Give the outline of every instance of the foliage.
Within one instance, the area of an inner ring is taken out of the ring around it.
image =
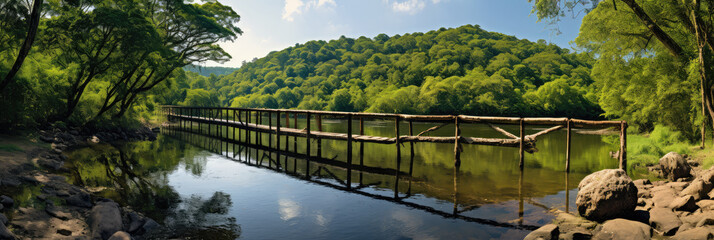
[[[197,73],[203,76],[208,77],[213,74],[217,76],[224,75],[234,72],[238,68],[224,67],[211,67],[196,65],[191,64],[184,67],[183,68],[185,71],[189,71]]]
[[[168,88],[187,87],[181,84],[186,78],[182,68],[189,64],[208,61],[224,62],[231,58],[216,42],[231,41],[243,32],[235,26],[241,17],[230,8],[215,1],[187,2],[180,0],[110,0],[106,1],[48,1],[36,44],[14,80],[0,95],[0,106],[14,114],[0,115],[0,125],[6,128],[31,126],[48,122],[63,121],[73,125],[96,125],[130,124],[139,120],[147,121],[154,117],[157,106],[165,100],[184,100],[187,96],[185,91],[178,94],[163,94]],[[0,53],[0,75],[9,71],[14,59]],[[15,5],[2,3],[0,27],[5,27],[11,18],[6,7]],[[17,42],[24,35],[11,31],[0,31],[0,39],[10,38]],[[3,41],[1,48],[18,48]],[[191,91],[191,97],[195,98],[206,95]],[[16,11],[26,12],[27,8]]]
[[[235,72],[219,77],[210,84],[193,84],[207,79],[195,75],[189,78],[191,89],[201,88],[216,95],[223,105],[238,107],[270,107],[349,111],[361,111],[420,114],[458,114],[520,116],[564,116],[595,119],[600,117],[601,111],[596,103],[595,90],[590,74],[592,59],[584,54],[575,54],[541,40],[536,43],[497,33],[482,30],[479,26],[466,25],[457,28],[391,36],[382,34],[372,39],[364,37],[355,39],[343,37],[329,41],[311,41],[271,53],[267,56],[245,64]],[[168,104],[182,104],[181,99]],[[178,88],[174,92],[186,91]]]

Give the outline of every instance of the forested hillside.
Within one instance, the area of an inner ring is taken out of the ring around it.
[[[237,68],[225,67],[212,67],[196,65],[188,65],[183,68],[183,70],[188,71],[194,72],[199,74],[202,76],[208,77],[212,74],[218,76],[228,74],[233,72],[237,70]]]
[[[213,106],[218,104],[240,107],[288,108],[426,114],[460,114],[514,116],[564,116],[597,119],[601,113],[590,72],[593,59],[585,54],[576,54],[544,41],[534,42],[483,30],[479,26],[467,25],[458,28],[391,36],[381,34],[373,38],[362,37],[355,39],[343,37],[328,41],[311,41],[269,54],[265,57],[247,63],[233,73],[220,77],[202,77],[190,72],[176,84],[189,89],[176,89],[167,100],[174,104]]]

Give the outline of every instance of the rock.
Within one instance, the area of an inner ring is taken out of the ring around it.
[[[529,234],[523,239],[526,240],[534,240],[538,239],[547,240],[557,240],[559,237],[559,229],[557,225],[553,224],[547,224],[535,230]]]
[[[53,170],[59,170],[64,164],[62,161],[50,159],[43,158],[39,158],[36,163],[42,167]]]
[[[695,200],[705,199],[708,198],[708,194],[712,189],[712,183],[710,182],[706,182],[703,180],[699,178],[697,178],[689,184],[686,188],[681,191],[680,195],[689,195],[693,196]]]
[[[146,232],[150,232],[154,230],[157,230],[161,228],[161,227],[162,226],[152,219],[148,218],[147,217],[144,224],[142,227]]]
[[[592,233],[586,229],[578,228],[579,229],[574,229],[560,235],[560,239],[567,240],[588,240],[592,238]]]
[[[681,197],[675,198],[673,202],[672,201],[668,208],[671,208],[677,211],[688,211],[690,212],[696,210],[698,207],[695,200],[693,196],[689,195]]]
[[[647,225],[640,222],[634,221],[619,218],[617,219],[609,220],[605,222],[602,226],[601,230],[592,238],[595,239],[614,239],[612,240],[621,239],[650,239],[652,234],[652,230],[650,226]]]
[[[107,239],[115,233],[122,230],[122,222],[121,215],[118,204],[114,202],[107,201],[97,203],[91,210],[89,218],[89,222],[91,233],[92,238],[96,238]]]
[[[622,169],[606,169],[591,174],[587,176],[580,182],[576,202],[580,215],[590,220],[601,221],[631,214],[635,209],[637,201],[637,189],[632,181]]]
[[[65,236],[70,236],[72,233],[72,231],[65,229],[59,229],[58,228],[57,233]]]
[[[54,141],[54,139],[52,137],[48,136],[40,136],[39,139],[44,142],[49,143],[53,143]]]
[[[714,200],[701,200],[696,203],[699,208],[705,211],[707,211],[714,210]]]
[[[2,180],[2,185],[5,186],[14,187],[18,187],[21,183],[18,179],[14,178],[6,178]]]
[[[678,182],[671,182],[664,185],[667,186],[668,186],[673,189],[678,193],[682,191],[687,187],[688,187],[690,183],[685,181],[682,181]]]
[[[130,240],[132,239],[130,235],[130,234],[127,233],[123,231],[119,231],[110,236],[109,240]]]
[[[638,180],[633,180],[633,182],[636,186],[640,187],[641,186],[651,185],[652,184],[649,179],[636,179]]]
[[[650,225],[658,231],[662,233],[662,235],[669,236],[673,235],[682,224],[682,222],[676,214],[670,209],[658,207],[656,207],[650,210],[650,217],[649,221]]]
[[[96,136],[92,136],[89,140],[90,143],[94,143],[95,144],[100,142],[100,139]]]
[[[670,239],[677,240],[705,240],[714,238],[714,235],[712,235],[712,230],[708,228],[694,228],[681,232],[679,232]]]
[[[659,164],[664,175],[663,177],[665,177],[673,181],[681,178],[685,178],[691,176],[690,173],[691,169],[684,158],[676,152],[669,152],[659,160]]]
[[[696,225],[696,227],[700,227],[705,226],[714,225],[714,218],[708,217],[703,217]]]
[[[89,194],[83,192],[79,192],[74,194],[73,194],[66,198],[65,199],[66,203],[71,206],[90,208],[92,207],[91,198]]]
[[[687,160],[687,164],[693,167],[695,167],[699,166],[699,162],[698,162],[695,160]]]
[[[49,203],[47,204],[46,205],[45,210],[49,215],[57,218],[61,220],[67,220],[73,217],[72,216],[70,213],[64,212],[58,209],[53,204]]]
[[[137,233],[145,223],[145,220],[142,218],[137,214],[133,212],[132,212],[128,214],[129,216],[130,222],[128,230],[128,232],[133,233]]]
[[[0,205],[1,203],[4,207],[11,208],[14,204],[14,200],[7,196],[3,195],[1,196],[0,197]]]
[[[5,224],[7,224],[8,220],[8,219],[4,214],[0,213],[0,223]]]
[[[9,231],[5,225],[5,224],[0,223],[0,239],[5,240],[13,240],[17,238]]]

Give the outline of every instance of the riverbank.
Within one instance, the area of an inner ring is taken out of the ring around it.
[[[73,128],[52,127],[48,129],[25,133],[20,136],[0,136],[0,239],[32,238],[57,239],[69,238],[74,239],[110,239],[148,239],[170,234],[170,230],[126,206],[120,206],[112,200],[95,196],[91,188],[69,184],[65,175],[69,170],[63,166],[67,158],[62,152],[72,149],[102,142],[142,140],[154,140],[157,136],[147,127],[132,129],[114,129],[95,132]]]

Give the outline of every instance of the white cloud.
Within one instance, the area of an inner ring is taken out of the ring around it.
[[[285,5],[283,11],[282,19],[290,22],[294,21],[294,16],[302,13],[311,9],[315,9],[332,6],[333,7],[337,6],[334,0],[311,0],[306,3],[301,0],[285,0]]]
[[[405,0],[407,1],[397,2],[393,2],[392,5],[392,9],[397,12],[403,12],[411,14],[414,14],[420,11],[425,7],[425,3],[423,1],[419,0]]]
[[[301,9],[304,5],[303,1],[299,0],[286,0],[284,8],[282,17],[283,19],[291,22],[294,20],[293,15],[295,14],[299,14],[303,11]]]

